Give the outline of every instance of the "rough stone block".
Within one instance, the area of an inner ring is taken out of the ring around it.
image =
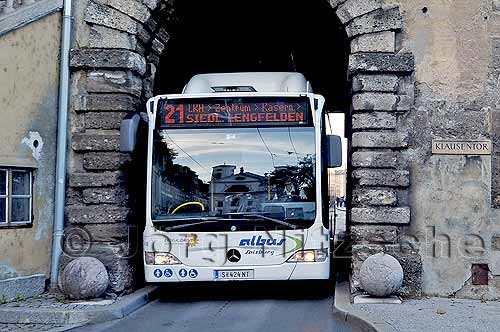
[[[156,31],[158,28],[158,22],[156,21],[157,20],[152,18],[146,22],[145,22],[144,26],[150,31]]]
[[[492,64],[494,68],[499,68],[500,66],[500,37],[493,37],[491,38],[492,50],[492,58],[493,62]]]
[[[352,104],[353,110],[358,111],[387,110],[385,111],[406,111],[410,110],[411,102],[409,101],[410,97],[402,95],[396,95],[391,93],[373,92],[365,92],[354,95],[352,98]]]
[[[406,148],[409,143],[409,137],[408,133],[390,132],[357,132],[352,134],[352,147],[357,148]]]
[[[94,25],[90,27],[89,40],[89,47],[92,48],[127,49],[132,50],[136,50],[138,45],[136,36],[127,33],[122,31],[106,27],[104,26]]]
[[[149,9],[154,10],[157,6],[160,1],[161,0],[142,0],[142,3],[146,5]]]
[[[359,74],[354,77],[352,85],[354,92],[358,92],[362,91],[367,92],[397,92],[399,89],[399,78],[397,75],[387,74]]]
[[[389,207],[367,208],[356,207],[351,209],[351,223],[372,224],[389,224],[408,225],[410,222],[410,207]]]
[[[397,118],[394,113],[380,112],[373,112],[369,113],[363,113],[353,114],[352,119],[352,130],[371,129],[395,129],[397,122]]]
[[[105,70],[101,71],[89,71],[86,75],[86,88],[87,92],[112,93],[127,93],[139,97],[141,96],[142,88],[142,81],[139,76],[129,71],[110,71]]]
[[[127,114],[123,112],[93,112],[91,113],[86,113],[82,115],[83,119],[83,127],[86,129],[120,129],[121,122],[124,117]]]
[[[82,204],[83,203],[83,199],[82,195],[81,190],[75,190],[74,188],[68,187],[66,189],[66,194],[65,203],[67,206],[72,205]]]
[[[108,27],[122,31],[132,34],[136,34],[140,24],[133,19],[129,16],[113,8],[97,3],[91,1],[88,5],[86,9],[84,19],[86,22]]]
[[[83,165],[84,169],[93,171],[100,170],[116,170],[120,168],[124,164],[130,160],[130,155],[126,154],[122,154],[118,152],[91,152],[89,153],[85,153],[83,159]]]
[[[356,0],[348,0],[339,6],[336,12],[338,17],[343,24],[348,22],[357,17],[373,11],[382,7],[382,0],[366,0],[362,1]]]
[[[160,28],[157,33],[156,37],[164,44],[166,44],[168,43],[170,39],[170,35],[164,28]]]
[[[130,211],[129,208],[112,205],[91,205],[89,206],[81,205],[66,206],[66,213],[68,222],[72,224],[92,224],[117,223],[126,221]]]
[[[160,60],[159,56],[153,53],[152,53],[148,55],[147,58],[148,63],[152,63],[153,64],[157,67],[159,66]]]
[[[395,53],[395,32],[389,31],[380,32],[369,34],[360,35],[351,41],[351,53],[366,52],[380,52]]]
[[[73,150],[78,151],[119,151],[120,139],[119,132],[115,131],[110,131],[105,133],[90,133],[76,134],[73,136],[72,145]]]
[[[145,45],[148,44],[151,38],[151,34],[150,33],[146,28],[147,27],[144,26],[140,27],[137,33],[137,37],[140,42]]]
[[[397,204],[397,195],[395,191],[391,189],[359,189],[353,191],[352,202],[354,206],[362,206],[366,205],[375,206],[393,206]]]
[[[348,0],[328,0],[328,1],[332,8],[334,8],[334,9],[346,1]]]
[[[161,55],[162,54],[165,47],[165,45],[156,38],[152,41],[151,49],[152,47],[153,52],[154,52],[159,55]]]
[[[119,184],[120,174],[119,172],[103,172],[101,173],[74,173],[69,175],[69,186],[72,187],[88,188],[89,187],[104,187]]]
[[[368,225],[353,225],[351,228],[351,232],[356,243],[392,243],[397,241],[398,237],[398,226],[390,226]]]
[[[97,68],[109,68],[128,69],[143,75],[146,70],[146,61],[142,56],[129,50],[115,49],[76,49],[71,51],[71,67],[76,68],[87,68],[95,70]]]
[[[139,1],[135,0],[92,0],[95,2],[102,5],[106,5],[116,9],[121,12],[129,16],[142,23],[146,22],[150,18],[151,14],[148,8],[143,4]]]
[[[90,95],[78,95],[73,97],[73,106],[75,111],[127,111],[134,112],[140,110],[143,106],[139,98],[125,94],[92,94]]]
[[[383,31],[396,30],[400,30],[404,24],[398,7],[394,7],[392,8],[387,8],[379,9],[360,17],[358,17],[353,20],[347,25],[346,30],[349,37],[353,37],[358,35]]]
[[[378,168],[395,168],[398,166],[398,162],[400,153],[392,151],[387,152],[367,151],[357,151],[352,154],[352,166],[355,167]]]
[[[396,170],[374,169],[357,169],[352,172],[353,179],[354,178],[357,184],[361,186],[371,186],[394,187],[408,187],[410,183],[409,171],[405,170]]]
[[[32,297],[37,296],[43,293],[45,289],[45,283],[46,277],[42,274],[34,274],[36,275],[25,276],[6,279],[0,281],[0,298],[6,299],[6,301],[12,301],[20,296],[26,299]]]
[[[404,276],[402,288],[400,289],[398,293],[403,296],[408,297],[418,297],[422,296],[422,271],[423,271],[421,258],[419,254],[414,252],[409,253],[402,251],[392,251],[388,253],[393,256],[398,260],[402,267],[404,272]]]
[[[131,226],[124,223],[115,223],[111,224],[107,223],[108,224],[90,224],[83,227],[89,234],[92,242],[121,243],[128,240],[129,234],[129,227]]]
[[[83,202],[86,204],[125,204],[128,197],[126,193],[122,189],[118,188],[91,188],[83,190]]]
[[[413,54],[407,53],[400,53],[396,54],[386,53],[357,53],[355,54],[351,54],[349,58],[349,70],[351,74],[362,72],[382,72],[409,73],[414,71],[414,58]]]

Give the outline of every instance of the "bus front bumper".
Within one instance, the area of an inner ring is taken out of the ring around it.
[[[145,280],[152,283],[165,282],[185,282],[208,281],[252,280],[287,280],[328,279],[330,275],[330,263],[328,258],[325,262],[290,263],[285,263],[277,265],[239,266],[203,267],[181,265],[145,265]]]

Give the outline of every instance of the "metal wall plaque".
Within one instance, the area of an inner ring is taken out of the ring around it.
[[[450,140],[436,139],[432,141],[432,153],[435,154],[458,155],[491,155],[491,140]]]

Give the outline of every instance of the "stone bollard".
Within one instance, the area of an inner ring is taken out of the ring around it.
[[[363,263],[360,269],[360,283],[364,290],[373,296],[382,297],[389,296],[399,290],[402,285],[403,279],[403,270],[400,264],[393,256],[382,253],[378,253],[367,258]]]
[[[81,299],[96,298],[102,295],[108,287],[109,279],[107,271],[102,262],[95,258],[91,257],[80,257],[70,262],[61,273],[59,279],[61,291],[71,299]]]

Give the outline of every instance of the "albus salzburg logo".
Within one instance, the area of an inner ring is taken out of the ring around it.
[[[258,236],[252,236],[252,238],[245,238],[240,240],[240,247],[244,247],[246,246],[250,247],[263,246],[280,246],[284,245],[286,239],[284,238],[279,240],[271,238],[264,238],[260,235]]]

